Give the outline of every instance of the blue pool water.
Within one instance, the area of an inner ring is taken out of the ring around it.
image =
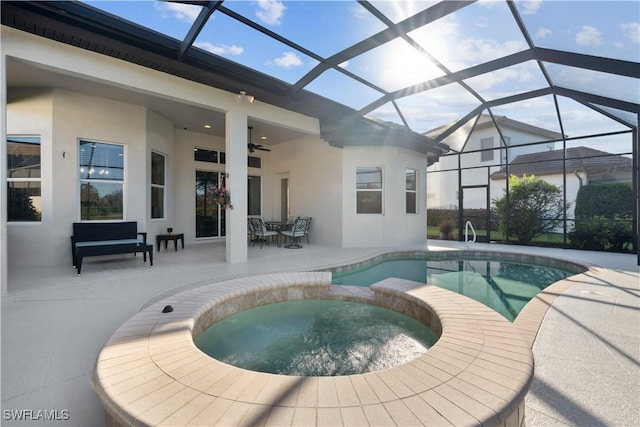
[[[437,341],[437,337],[432,330],[412,318],[391,310],[363,303],[335,300],[297,300],[270,304],[243,311],[227,317],[209,327],[195,339],[196,346],[209,355],[223,362],[242,368],[268,373],[307,376],[325,376],[358,374],[387,368],[407,362],[422,354]]]
[[[512,261],[502,261],[491,259],[465,259],[461,258],[445,259],[431,259],[425,254],[418,256],[394,257],[333,273],[332,284],[367,286],[390,277],[395,277],[430,284],[465,295],[490,307],[512,322],[525,305],[539,292],[551,284],[577,273],[576,269],[566,270],[548,266]]]

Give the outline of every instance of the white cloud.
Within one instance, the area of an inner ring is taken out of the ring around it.
[[[283,16],[286,8],[279,0],[258,0],[258,10],[256,10],[256,16],[264,23],[271,25],[279,25],[282,21]]]
[[[355,5],[351,7],[351,15],[355,18],[361,20],[367,20],[371,18],[373,16],[364,8],[357,4],[355,4]]]
[[[229,55],[236,56],[240,55],[244,52],[244,48],[239,46],[233,45],[215,45],[209,42],[200,42],[198,43],[194,43],[194,47],[195,46],[202,49],[214,54],[219,55]]]
[[[302,65],[302,60],[293,52],[284,52],[282,56],[274,60],[275,64],[281,67],[288,68]]]
[[[551,35],[553,33],[552,32],[549,28],[540,27],[534,36],[538,39],[543,39]]]
[[[629,39],[636,44],[640,44],[640,23],[636,22],[630,22],[628,23],[624,23],[620,24],[620,28],[625,36],[625,37]]]
[[[467,38],[463,40],[459,40],[456,54],[462,58],[466,59],[468,63],[480,63],[489,60],[501,57],[523,50],[528,46],[522,41],[516,40],[506,41],[501,43],[494,40],[486,39]]]
[[[179,3],[161,2],[154,2],[154,7],[161,12],[163,18],[172,17],[184,22],[193,23],[201,11],[201,7]]]
[[[475,22],[475,26],[481,28],[486,28],[489,26],[488,21],[486,17],[478,17]]]
[[[526,15],[535,14],[536,14],[542,5],[543,1],[541,0],[528,0],[526,1],[522,1],[518,2],[522,7],[522,13]]]
[[[602,35],[598,29],[594,27],[584,25],[581,31],[576,34],[575,40],[577,44],[582,46],[595,45],[603,45]]]

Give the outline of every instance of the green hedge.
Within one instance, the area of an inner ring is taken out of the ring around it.
[[[633,197],[631,183],[610,183],[608,184],[583,185],[578,192],[576,200],[575,213],[576,219],[581,218],[589,218],[597,216],[603,216],[607,218],[612,218],[616,215],[632,215],[632,209]]]
[[[438,227],[443,222],[449,220],[454,222],[457,228],[458,214],[458,209],[427,209],[427,226]],[[486,209],[464,209],[463,214],[463,218],[486,218]],[[491,229],[495,231],[497,228],[497,219],[495,216],[494,212],[491,212]]]
[[[633,199],[631,185],[626,183],[611,183],[582,186],[579,190],[576,201],[575,217],[576,216],[574,229],[568,235],[572,246],[580,249],[599,250],[618,252],[632,251],[633,232],[632,225],[632,207]]]

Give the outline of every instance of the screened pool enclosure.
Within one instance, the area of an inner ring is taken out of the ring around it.
[[[321,137],[336,148],[352,145],[401,145],[429,155],[426,190],[429,234],[439,226],[439,218],[454,213],[458,239],[467,220],[485,239],[597,249],[638,252],[638,132],[640,108],[640,2],[632,1],[273,1],[71,2],[2,2],[2,24],[14,28],[235,93],[246,93],[264,102],[320,119]],[[554,212],[537,215],[548,226],[545,233],[526,242],[513,235],[516,203],[511,175],[535,177],[557,189]],[[21,71],[30,65],[7,62],[7,87],[32,84]]]

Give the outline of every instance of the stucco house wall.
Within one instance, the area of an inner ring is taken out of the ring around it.
[[[312,244],[358,247],[363,246],[393,246],[425,242],[426,211],[425,204],[427,156],[404,148],[368,146],[338,148],[321,139],[319,120],[257,101],[249,106],[237,102],[234,94],[201,85],[119,60],[2,27],[2,74],[9,57],[78,78],[77,88],[8,88],[6,104],[1,107],[8,123],[1,135],[39,135],[41,140],[42,184],[42,222],[8,222],[3,211],[2,292],[8,292],[5,264],[9,269],[27,265],[71,265],[70,237],[73,223],[80,220],[79,193],[79,139],[123,145],[125,149],[124,220],[138,222],[139,230],[146,231],[151,242],[168,227],[185,234],[185,244],[196,244],[204,240],[195,238],[195,170],[208,170],[230,174],[232,199],[236,208],[227,212],[234,225],[232,235],[228,223],[226,245],[246,249],[246,185],[234,190],[233,184],[245,180],[242,163],[246,155],[244,129],[249,118],[298,131],[302,135],[299,139],[270,145],[272,151],[252,153],[263,160],[261,169],[246,168],[246,174],[262,176],[262,216],[266,219],[280,219],[280,179],[289,178],[290,217],[309,216],[313,218],[310,235]],[[133,93],[163,97],[225,113],[227,137],[211,136],[177,128],[170,120],[142,105],[82,93],[82,88],[93,81],[102,81]],[[362,165],[378,165],[384,168],[384,212],[378,215],[357,215],[355,209],[356,192],[355,183],[356,168]],[[151,152],[166,155],[165,216],[161,219],[151,219]],[[416,169],[418,178],[418,214],[405,214],[405,168]],[[194,147],[227,152],[227,165],[194,161]],[[236,154],[230,163],[230,146]],[[6,210],[6,195],[4,191],[2,205]]]
[[[280,220],[280,178],[287,177],[289,181],[290,201],[290,220],[298,216],[307,216],[312,218],[309,235],[311,242],[331,246],[343,246],[342,233],[342,156],[344,150],[334,147],[317,137],[310,136],[301,139],[272,146],[270,159],[272,163],[271,198],[271,211],[266,210],[272,219]]]
[[[503,186],[490,181],[489,174],[499,170],[503,160],[504,152],[498,149],[500,145],[500,135],[495,127],[493,126],[474,130],[469,139],[460,158],[460,167],[473,169],[462,170],[461,186],[482,185],[490,185],[490,200],[502,195]],[[450,209],[458,206],[458,172],[429,173],[429,208],[439,208]],[[552,150],[556,147],[554,142],[525,146],[521,145],[544,140],[540,135],[530,133],[504,126],[501,130],[504,137],[508,139],[510,145],[509,160],[513,160],[517,155]],[[458,170],[458,155],[440,157],[439,162],[430,167],[429,171],[436,171],[454,169]],[[464,202],[466,208],[485,208],[486,200],[480,192],[466,192]],[[482,153],[478,151],[482,148],[482,139],[493,138],[494,154],[491,160],[482,160]]]
[[[425,156],[406,149],[390,147],[345,147],[343,151],[342,173],[343,177],[342,192],[342,234],[344,247],[354,247],[397,246],[405,244],[417,244],[426,242],[426,211],[425,207],[426,169],[427,160]],[[356,173],[357,167],[382,167],[383,179],[383,214],[356,214]],[[405,172],[406,168],[417,169],[417,214],[406,214],[406,181]]]
[[[53,203],[53,168],[53,90],[49,89],[33,88],[13,92],[7,95],[7,102],[13,106],[7,112],[7,134],[11,134],[23,136],[34,136],[39,135],[41,139],[41,195],[41,205],[42,213],[41,222],[12,224],[6,228],[6,237],[7,245],[11,250],[6,252],[8,263],[15,263],[19,265],[35,260],[46,265],[54,264],[55,251],[42,251],[37,248],[42,246],[42,242],[51,241],[54,228]],[[65,179],[62,175],[58,179]]]
[[[60,89],[55,89],[16,101],[8,101],[7,112],[8,134],[19,135],[41,135],[42,185],[42,221],[38,223],[10,223],[8,227],[8,243],[10,248],[9,263],[23,265],[31,264],[46,265],[71,263],[69,236],[73,233],[71,223],[80,219],[78,175],[79,139],[122,144],[125,148],[125,185],[124,216],[126,220],[139,222],[144,230],[148,198],[139,196],[147,193],[146,152],[146,112],[144,108],[129,104],[85,95]],[[29,123],[38,123],[38,129]]]

